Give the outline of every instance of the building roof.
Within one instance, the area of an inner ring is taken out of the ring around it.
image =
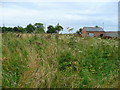
[[[105,32],[104,35],[105,36],[118,37],[119,37],[119,33],[118,32],[114,32],[112,31],[110,32]]]
[[[87,31],[95,31],[104,32],[103,28],[101,27],[85,27],[82,29],[85,29]]]
[[[119,31],[107,31],[104,33],[119,33]]]

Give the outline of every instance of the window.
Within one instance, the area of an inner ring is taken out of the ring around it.
[[[92,33],[88,33],[89,36],[94,36],[94,34]]]

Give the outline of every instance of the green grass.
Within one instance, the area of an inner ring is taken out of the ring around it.
[[[5,88],[59,88],[114,88],[118,87],[118,75],[120,70],[119,68],[118,47],[118,40],[110,39],[91,38],[89,37],[81,37],[73,35],[43,34],[36,35],[34,34],[23,34],[22,37],[17,37],[15,33],[6,33],[2,35],[3,40],[2,47],[2,68],[3,66],[2,75],[3,75],[2,86]]]
[[[1,62],[2,58],[2,35],[0,33],[0,42],[1,40],[0,45],[0,90],[2,86],[2,60]]]

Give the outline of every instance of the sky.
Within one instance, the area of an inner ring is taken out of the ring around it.
[[[109,0],[105,1],[102,0],[98,2],[98,0],[86,0],[82,1],[78,0],[71,1],[73,0],[63,0],[59,1],[51,0],[46,1],[36,0],[18,0],[20,1],[14,0],[4,0],[0,1],[0,26],[4,26],[2,25],[5,24],[5,26],[12,27],[17,26],[21,26],[25,27],[27,25],[31,23],[32,24],[39,22],[44,24],[46,28],[48,25],[52,25],[54,26],[58,23],[64,27],[63,33],[68,33],[67,27],[69,27],[74,28],[73,32],[76,32],[79,28],[86,27],[99,26],[103,27],[105,31],[117,31],[118,29],[118,1],[113,0]]]

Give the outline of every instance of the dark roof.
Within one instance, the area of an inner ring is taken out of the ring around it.
[[[119,33],[118,32],[114,32],[112,31],[110,32],[105,32],[104,35],[105,36],[118,37],[119,37]]]
[[[87,31],[97,31],[101,32],[102,31],[103,32],[104,31],[102,27],[85,27],[82,29],[85,29]]]
[[[119,33],[119,31],[107,31],[104,33]]]

